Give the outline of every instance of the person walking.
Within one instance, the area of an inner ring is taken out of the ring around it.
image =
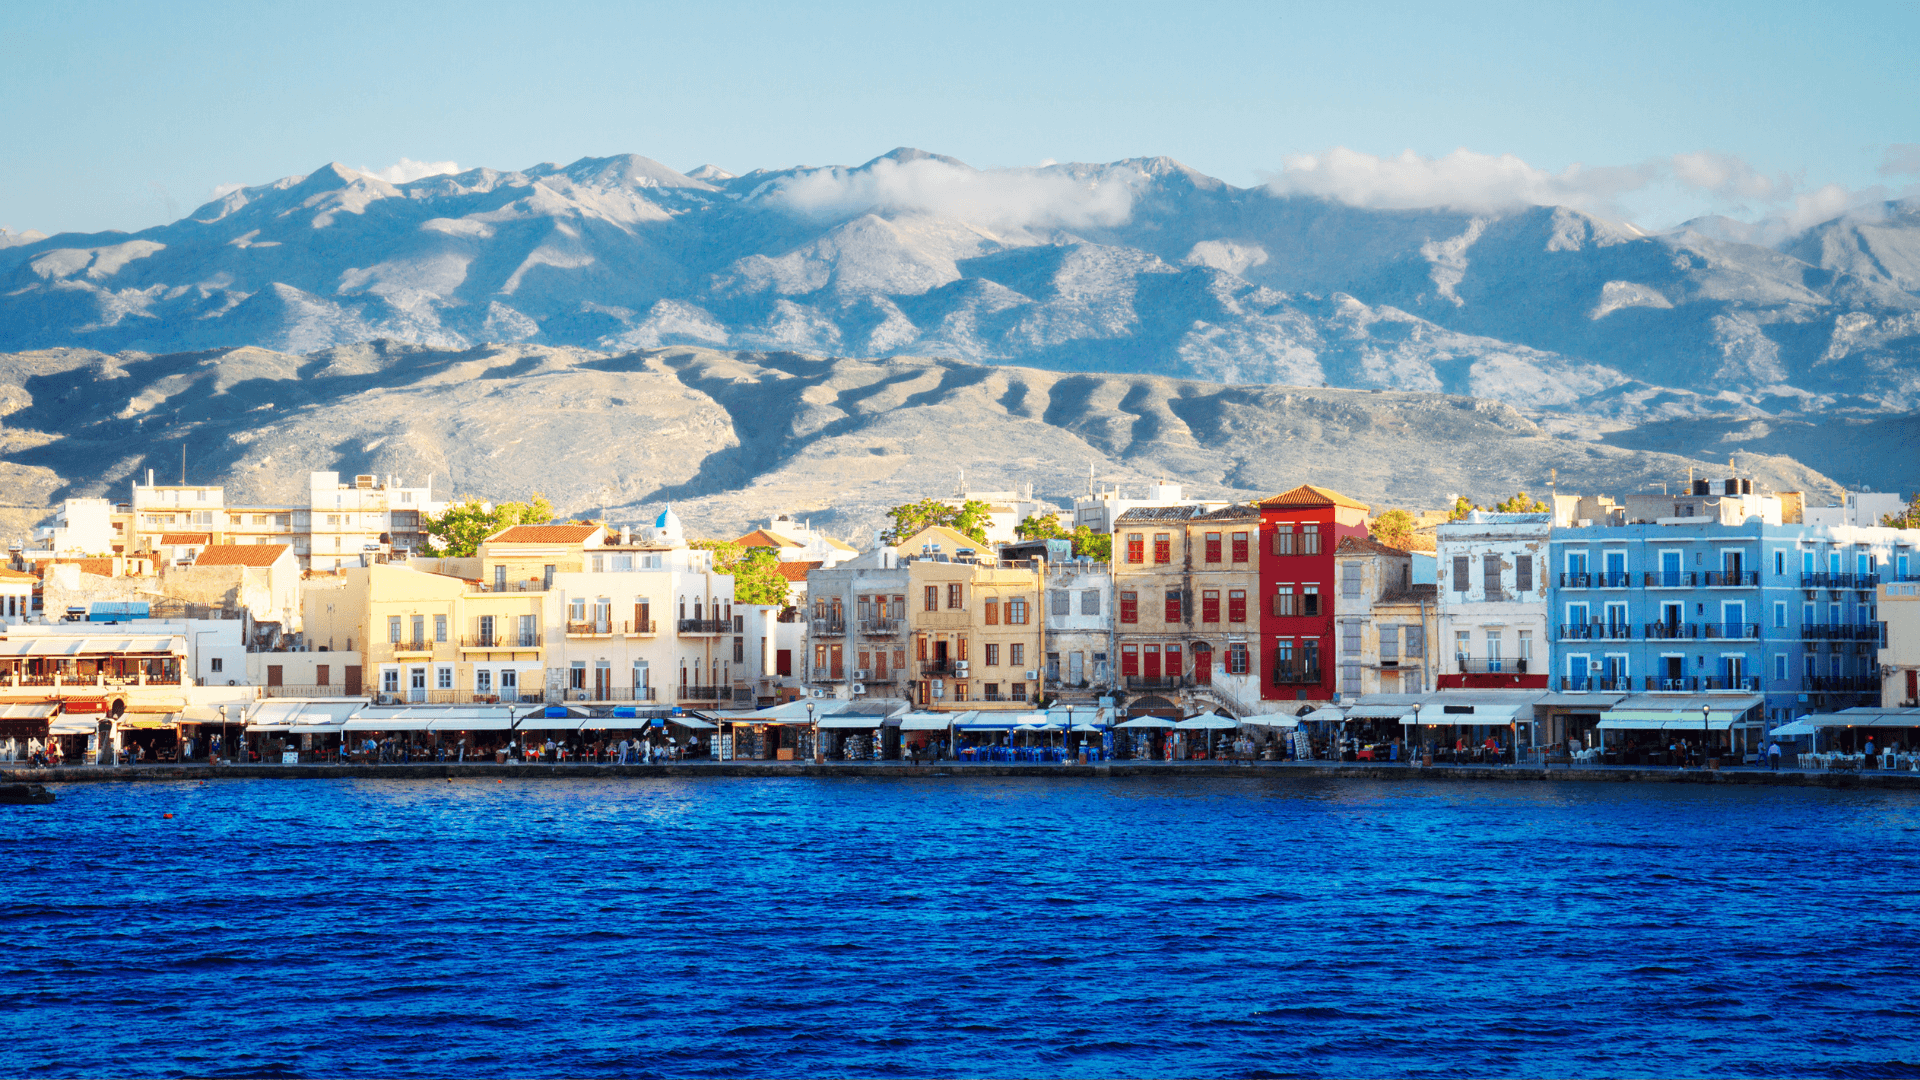
[[[1782,754],[1781,746],[1775,739],[1769,746],[1767,751],[1770,770],[1778,772]]]

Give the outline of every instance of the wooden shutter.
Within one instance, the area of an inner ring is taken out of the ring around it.
[[[1470,591],[1470,559],[1466,556],[1455,556],[1452,560],[1452,572],[1454,580],[1454,590],[1463,593]]]

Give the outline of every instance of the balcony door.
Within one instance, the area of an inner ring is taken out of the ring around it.
[[[1678,690],[1684,688],[1685,670],[1685,655],[1668,655],[1661,657],[1662,671],[1661,677],[1662,681],[1661,688],[1667,690]]]
[[[1660,564],[1662,584],[1670,587],[1679,585],[1683,568],[1683,554],[1678,551],[1661,551],[1660,556]]]
[[[1145,645],[1143,649],[1142,665],[1143,663],[1142,677],[1149,682],[1157,681],[1162,677],[1160,648],[1156,645]]]
[[[1745,614],[1744,602],[1727,602],[1722,604],[1722,625],[1723,637],[1745,637]]]
[[[422,703],[426,702],[427,680],[427,667],[417,666],[409,669],[408,696],[409,703]]]
[[[1196,645],[1193,651],[1193,671],[1195,684],[1203,686],[1210,685],[1213,665],[1213,658],[1211,647],[1204,642]]]

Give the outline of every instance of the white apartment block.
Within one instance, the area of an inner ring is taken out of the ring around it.
[[[1544,678],[1548,672],[1548,545],[1553,515],[1473,511],[1465,520],[1442,525],[1437,528],[1437,577],[1439,610],[1438,668],[1440,676],[1526,675]],[[1469,678],[1465,685],[1481,686],[1481,680]]]
[[[357,475],[347,484],[337,472],[312,472],[302,501],[287,506],[229,506],[220,485],[156,485],[150,470],[147,484],[134,484],[124,543],[127,552],[157,551],[173,562],[190,561],[192,549],[213,544],[251,544],[282,543],[291,545],[303,570],[328,571],[361,564],[363,553],[390,548],[394,553],[421,552],[424,538],[422,515],[442,513],[446,503],[432,501],[430,487],[406,487],[391,476]]]

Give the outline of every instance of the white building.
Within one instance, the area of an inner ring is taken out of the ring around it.
[[[815,563],[830,567],[853,558],[859,553],[856,548],[812,527],[809,521],[796,519],[785,513],[769,519],[766,525],[736,539],[734,543],[747,548],[763,548],[773,551],[778,562]]]
[[[1045,579],[1045,689],[1051,694],[1074,699],[1091,699],[1113,689],[1114,609],[1114,582],[1111,564],[1072,557],[1047,564]]]
[[[303,569],[329,571],[360,564],[363,552],[390,549],[396,553],[421,551],[425,540],[423,516],[444,512],[446,503],[432,501],[430,487],[406,487],[393,476],[358,475],[346,484],[338,472],[312,472],[303,499],[290,505],[229,506],[220,485],[156,485],[150,469],[147,483],[133,485],[125,551],[160,551],[177,564],[192,560],[183,557],[189,548],[214,544],[289,544]]]
[[[1545,687],[1548,657],[1547,555],[1553,514],[1473,512],[1464,520],[1437,527],[1437,579],[1440,616],[1436,659],[1442,688],[1511,685],[1513,674],[1523,675]]]
[[[36,538],[38,549],[65,556],[112,556],[117,539],[113,522],[114,506],[110,500],[102,498],[67,499],[56,516],[56,524],[41,528]]]
[[[1230,504],[1224,500],[1194,500],[1184,498],[1182,484],[1162,482],[1144,487],[1139,497],[1130,497],[1118,486],[1097,491],[1091,490],[1075,499],[1071,520],[1064,522],[1067,527],[1085,526],[1097,533],[1111,533],[1116,520],[1129,509],[1145,506],[1196,506],[1211,510],[1221,509]]]
[[[1837,506],[1804,508],[1804,523],[1811,525],[1849,525],[1861,527],[1878,527],[1886,516],[1899,514],[1905,510],[1905,503],[1898,493],[1861,492],[1843,492],[1841,504]]]
[[[989,545],[1013,542],[1018,539],[1014,528],[1029,517],[1064,514],[1065,508],[1054,503],[1034,498],[1030,484],[1024,493],[1015,491],[965,491],[957,497],[937,500],[957,509],[969,500],[985,503],[989,508],[989,515],[984,530]]]

